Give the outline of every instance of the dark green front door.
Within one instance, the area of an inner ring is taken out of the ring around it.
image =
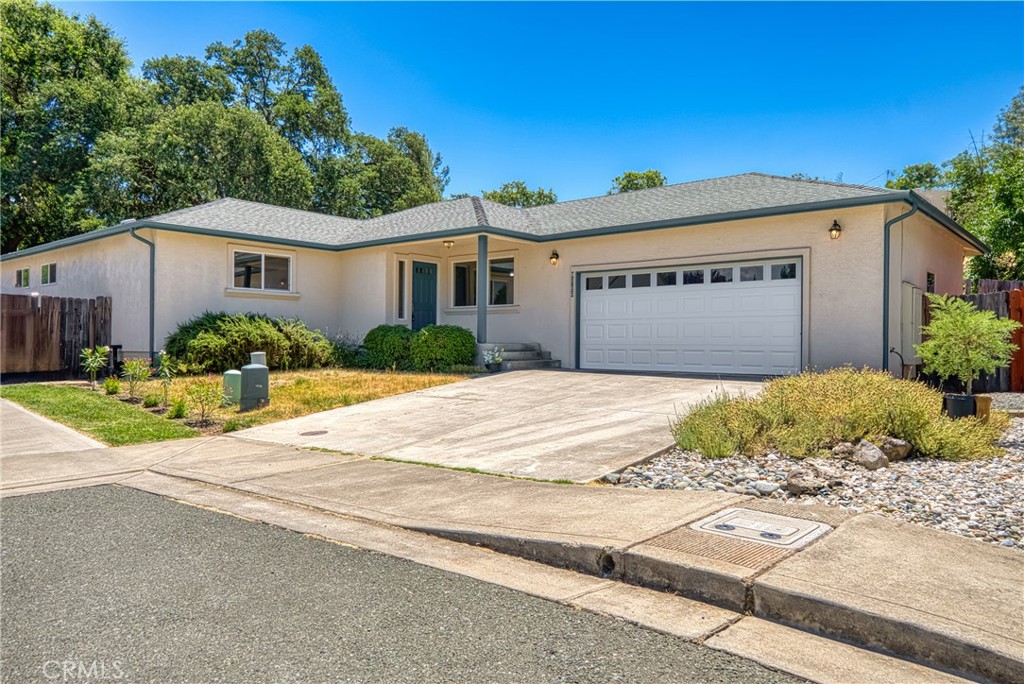
[[[412,287],[412,327],[414,331],[436,323],[437,297],[437,268],[436,264],[420,262],[413,262]]]

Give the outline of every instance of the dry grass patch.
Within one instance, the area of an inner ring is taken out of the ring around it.
[[[299,371],[270,372],[270,406],[245,413],[239,412],[237,406],[221,407],[214,410],[212,420],[222,424],[225,432],[302,416],[308,414],[464,380],[467,376],[442,374],[384,372],[342,369],[319,369]],[[170,394],[172,398],[185,397],[190,385],[207,380],[208,376],[177,377],[172,384]],[[142,393],[161,392],[160,382],[146,383]],[[221,376],[211,376],[219,381]]]

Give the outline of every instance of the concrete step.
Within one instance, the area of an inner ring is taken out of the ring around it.
[[[561,368],[561,362],[558,360],[544,359],[546,360],[505,360],[502,365],[502,370],[521,370],[544,369],[554,369]]]
[[[504,343],[478,343],[477,347],[478,351],[503,349],[507,352],[520,351],[540,351],[542,346],[538,343],[510,342]]]
[[[513,351],[505,350],[502,355],[504,361],[523,360],[544,360],[551,359],[551,352],[547,351]]]

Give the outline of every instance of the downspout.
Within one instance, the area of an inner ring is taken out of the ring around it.
[[[155,350],[155,255],[156,247],[154,243],[136,234],[137,228],[134,227],[129,230],[129,234],[135,239],[149,246],[149,358],[155,360],[156,355]]]
[[[886,222],[884,226],[883,287],[883,329],[883,357],[882,370],[889,371],[890,343],[890,279],[891,229],[893,225],[906,219],[918,211],[917,199],[911,194],[909,201],[911,206],[910,210]]]

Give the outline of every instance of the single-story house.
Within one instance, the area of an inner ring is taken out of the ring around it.
[[[205,310],[248,311],[299,318],[329,334],[361,335],[382,322],[418,328],[435,323],[461,325],[475,332],[480,343],[537,342],[568,368],[654,372],[773,375],[844,365],[900,368],[899,352],[912,355],[920,292],[960,293],[965,257],[986,252],[985,246],[920,193],[750,173],[518,210],[473,196],[426,205],[367,220],[357,220],[227,198],[2,255],[2,292],[67,296],[110,296],[113,300],[113,339],[129,354],[151,354],[180,323]]]

